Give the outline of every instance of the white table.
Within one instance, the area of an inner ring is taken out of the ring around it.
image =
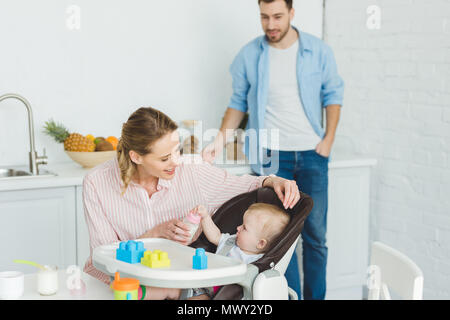
[[[24,289],[24,293],[20,300],[113,300],[114,298],[113,293],[109,286],[102,282],[83,272],[81,274],[81,278],[86,285],[86,293],[81,296],[72,296],[66,284],[67,279],[71,274],[66,274],[65,270],[58,270],[58,290],[56,294],[49,296],[43,296],[38,293],[37,288],[37,273],[29,274],[25,274]]]

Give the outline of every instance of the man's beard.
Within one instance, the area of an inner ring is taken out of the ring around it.
[[[281,29],[280,33],[281,31],[279,38],[277,39],[272,39],[269,35],[270,30],[266,32],[266,37],[270,43],[278,43],[282,41],[287,34],[289,30],[289,26],[285,29],[284,33]]]

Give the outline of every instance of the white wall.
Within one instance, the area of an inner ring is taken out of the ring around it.
[[[81,0],[0,0],[0,38],[2,42],[0,53],[0,95],[11,92],[21,94],[29,100],[34,112],[36,143],[39,155],[46,148],[50,163],[70,161],[62,147],[41,132],[45,121],[52,118],[65,124],[71,131],[99,136],[120,135],[122,124],[134,110],[142,106],[154,106],[165,112],[175,120],[190,119],[202,119],[205,128],[218,127],[231,94],[231,79],[228,70],[234,56],[243,45],[261,33],[257,0],[135,0],[131,1]],[[8,100],[0,103],[0,166],[27,164],[29,147],[25,108],[18,102]],[[322,1],[296,0],[297,15],[294,24],[306,31],[322,37]],[[69,31],[65,22],[71,15],[65,11],[71,5],[77,5],[81,10],[81,29]]]
[[[346,83],[345,101],[334,149],[335,156],[355,154],[359,157],[373,157],[378,159],[378,165],[373,171],[371,222],[371,239],[384,242],[403,252],[415,261],[424,272],[424,299],[450,299],[450,78],[450,1],[441,0],[326,0],[324,39],[334,50],[340,72]],[[367,18],[366,9],[371,5],[378,5],[381,10],[381,29],[369,30],[366,26]]]

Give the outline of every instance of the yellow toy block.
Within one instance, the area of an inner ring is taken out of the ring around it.
[[[170,260],[168,257],[168,253],[160,250],[155,250],[152,252],[148,250],[144,252],[144,256],[141,259],[141,264],[151,268],[155,268],[170,267]]]

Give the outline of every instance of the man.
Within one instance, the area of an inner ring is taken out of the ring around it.
[[[298,30],[290,24],[295,14],[291,0],[258,0],[261,17],[261,22],[265,35],[255,39],[242,48],[234,60],[230,68],[233,81],[233,94],[222,123],[220,131],[214,142],[205,148],[202,153],[204,160],[212,162],[217,154],[222,150],[231,133],[229,129],[237,129],[246,112],[250,113],[247,128],[256,130],[257,139],[246,144],[246,154],[250,161],[252,169],[258,175],[273,173],[290,180],[295,179],[300,190],[310,195],[314,201],[314,206],[304,225],[302,233],[303,249],[304,299],[324,299],[326,291],[326,265],[327,261],[326,230],[328,195],[328,162],[342,106],[344,84],[338,73],[333,53],[330,47],[317,37]],[[289,285],[301,297],[300,281],[297,257],[295,252],[285,274]],[[326,129],[322,128],[322,111],[324,107],[326,111]],[[266,131],[279,133],[262,137]],[[249,152],[256,145],[257,152]]]

